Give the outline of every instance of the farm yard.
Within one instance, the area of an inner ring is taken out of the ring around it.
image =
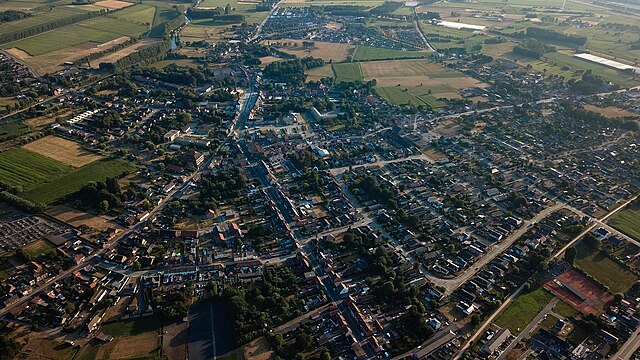
[[[85,150],[78,143],[55,136],[48,136],[30,143],[23,146],[26,149],[77,168],[88,164],[103,158],[103,157]]]

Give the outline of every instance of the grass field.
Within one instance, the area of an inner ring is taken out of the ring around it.
[[[114,17],[120,19],[143,24],[152,24],[155,16],[156,8],[152,6],[141,4],[139,4],[117,12],[113,14],[107,15],[110,17]]]
[[[636,275],[616,262],[607,255],[596,249],[592,248],[583,242],[580,242],[576,247],[577,253],[575,261],[576,266],[589,274],[606,286],[613,293],[625,292],[631,288],[638,279]]]
[[[387,49],[376,48],[364,46],[357,46],[353,54],[353,59],[358,61],[367,60],[380,60],[391,59],[414,58],[427,58],[430,54],[429,52],[407,51]]]
[[[144,4],[154,6],[156,9],[154,16],[151,30],[149,36],[153,38],[162,38],[164,30],[164,25],[169,21],[175,19],[179,15],[177,11],[173,8],[173,4],[171,2],[155,1],[144,1]]]
[[[23,149],[13,149],[0,153],[0,180],[15,186],[21,186],[26,191],[71,171],[71,167],[60,162],[48,158],[39,154]]]
[[[579,312],[573,308],[573,307],[562,301],[558,302],[555,306],[554,305],[553,312],[566,318],[571,318],[578,314]]]
[[[334,74],[333,75],[332,65],[326,65],[321,67],[312,69],[306,72],[307,76],[307,81],[317,81],[323,78],[333,78]]]
[[[14,121],[10,122],[5,122],[0,125],[0,141],[4,141],[11,137],[19,136],[26,133],[30,131],[30,128],[24,123],[20,121]]]
[[[103,158],[103,157],[85,150],[77,143],[66,139],[55,136],[47,136],[22,146],[26,149],[60,162],[78,168]]]
[[[540,71],[544,71],[548,74],[558,75],[563,77],[567,80],[573,78],[577,78],[581,75],[576,70],[584,71],[589,70],[606,80],[624,87],[638,86],[640,81],[634,80],[626,74],[611,68],[581,59],[559,52],[545,54],[543,60],[536,61],[531,64],[534,69]]]
[[[445,104],[428,93],[430,89],[424,86],[412,87],[407,87],[398,86],[394,87],[377,87],[376,91],[381,98],[393,105],[409,105],[414,106],[427,105],[436,108],[444,106]]]
[[[49,31],[30,37],[2,45],[3,49],[17,48],[23,50],[32,56],[36,56],[78,45],[88,42],[103,43],[113,40],[122,36],[116,33],[82,26],[78,23]]]
[[[22,247],[23,252],[32,258],[35,258],[45,254],[52,253],[56,250],[51,246],[43,240],[38,240]]]
[[[500,326],[508,328],[512,334],[519,334],[554,297],[551,293],[540,287],[536,287],[535,289],[519,296],[511,303],[507,309],[496,318],[495,323]]]
[[[103,181],[108,177],[117,177],[124,173],[133,171],[136,168],[131,164],[123,160],[107,158],[89,164],[34,188],[23,194],[25,198],[47,204],[52,204],[57,200],[70,194],[78,190],[89,181]]]
[[[101,326],[101,331],[114,337],[127,336],[133,336],[142,334],[146,332],[157,330],[161,327],[161,318],[158,316],[149,316],[151,317],[140,318],[129,320],[110,323],[106,323]]]
[[[52,9],[46,9],[33,12],[31,17],[28,17],[20,20],[4,23],[0,23],[0,33],[8,33],[22,30],[57,20],[68,18],[75,15],[89,12],[89,10],[82,6],[78,7],[57,6]]]
[[[361,81],[363,80],[363,76],[360,65],[359,63],[340,63],[338,64],[333,64],[333,69],[335,76],[337,82],[346,82]]]
[[[627,235],[639,241],[640,241],[640,208],[629,208],[621,211],[613,217],[610,221],[610,225],[615,228]]]

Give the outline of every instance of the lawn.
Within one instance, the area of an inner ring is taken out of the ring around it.
[[[150,27],[147,25],[122,19],[103,16],[78,23],[79,26],[90,29],[89,31],[93,31],[95,30],[113,33],[123,36],[135,37],[148,31]]]
[[[615,228],[634,239],[640,241],[640,207],[636,207],[623,210],[616,214],[610,221],[610,225]]]
[[[414,58],[427,58],[430,54],[429,52],[407,51],[388,49],[377,48],[364,46],[359,46],[354,50],[353,57],[354,60],[380,60],[391,59]]]
[[[25,190],[29,190],[60,176],[68,173],[73,169],[69,166],[33,152],[23,149],[13,149],[0,153],[0,181],[8,183],[14,186],[20,186]]]
[[[333,64],[333,69],[337,82],[344,82],[363,81],[363,76],[360,65],[359,63],[340,63],[338,64]]]
[[[637,276],[626,268],[616,262],[605,253],[591,247],[583,242],[580,242],[576,247],[577,253],[575,261],[575,265],[592,276],[597,280],[609,288],[612,293],[620,293],[625,292],[631,288],[637,280]]]
[[[555,313],[566,318],[571,318],[580,313],[571,306],[562,301],[559,302],[554,306],[553,311]]]
[[[23,252],[27,255],[32,258],[36,258],[42,255],[55,252],[54,248],[47,243],[43,240],[38,240],[22,247]]]
[[[153,38],[161,38],[164,33],[164,25],[169,21],[174,19],[178,17],[178,12],[173,8],[173,4],[169,2],[157,1],[144,1],[144,4],[154,6],[156,10],[154,15],[152,28],[149,36]]]
[[[82,186],[91,181],[103,181],[108,177],[118,177],[124,173],[134,171],[136,167],[124,160],[109,158],[94,162],[66,174],[58,177],[23,194],[25,198],[47,204],[52,204],[58,200],[80,189]]]
[[[535,317],[554,297],[552,294],[543,288],[536,286],[535,289],[519,296],[511,303],[507,309],[496,318],[495,323],[500,326],[508,328],[512,334],[519,334]]]
[[[101,331],[109,335],[116,337],[134,336],[148,332],[158,330],[162,325],[160,316],[148,316],[150,317],[139,318],[123,321],[102,324]]]

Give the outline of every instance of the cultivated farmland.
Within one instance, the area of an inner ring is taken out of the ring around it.
[[[31,200],[51,204],[57,200],[70,194],[78,190],[89,181],[103,181],[108,177],[118,177],[124,173],[133,171],[136,168],[131,164],[123,160],[106,158],[92,163],[67,173],[39,186],[35,187],[23,194],[24,197]]]
[[[29,150],[74,167],[81,167],[88,164],[103,158],[102,156],[90,152],[83,149],[78,143],[55,136],[48,136],[30,143],[24,146],[25,149]]]
[[[7,151],[0,153],[0,181],[8,183],[14,186],[21,186],[25,190],[29,190],[33,188],[70,172],[72,168],[66,164],[53,160],[41,155],[24,149],[12,149]]]
[[[362,81],[363,77],[360,65],[359,63],[342,63],[333,65],[333,70],[335,74],[336,81],[341,82],[345,82]]]
[[[358,61],[365,60],[377,60],[396,59],[419,58],[425,58],[429,56],[430,52],[407,51],[388,49],[376,48],[364,46],[358,46],[355,50],[353,54],[353,59]]]
[[[640,207],[626,209],[621,211],[613,217],[610,221],[611,226],[617,229],[627,235],[639,241],[640,241]]]

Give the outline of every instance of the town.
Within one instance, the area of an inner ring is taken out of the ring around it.
[[[430,1],[138,1],[109,0],[86,2],[6,0],[0,8],[0,359],[640,359],[640,54],[640,7],[632,1]]]

